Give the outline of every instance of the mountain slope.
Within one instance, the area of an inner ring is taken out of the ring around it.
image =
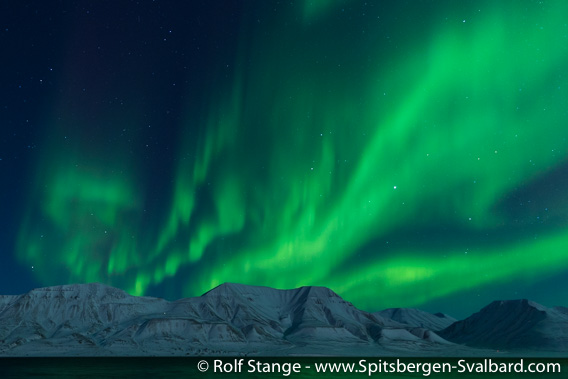
[[[450,341],[474,347],[498,349],[506,349],[540,351],[568,351],[568,313],[564,307],[548,308],[534,302],[524,299],[522,300],[496,301],[491,303],[480,311],[465,319],[457,322],[443,330],[439,331],[440,336]]]

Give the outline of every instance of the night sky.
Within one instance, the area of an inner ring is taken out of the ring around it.
[[[133,294],[172,298],[196,296],[225,281],[290,289],[305,285],[327,286],[362,310],[374,311],[389,307],[413,307],[465,317],[493,300],[527,298],[551,306],[568,304],[568,60],[568,1],[464,1],[254,0],[120,1],[5,1],[0,4],[1,87],[0,98],[0,172],[2,176],[0,218],[0,294],[19,294],[36,287],[72,283],[102,282]]]

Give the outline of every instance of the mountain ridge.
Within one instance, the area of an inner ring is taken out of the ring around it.
[[[132,296],[121,290],[98,283],[88,283],[38,288],[21,295],[0,296],[0,356],[137,356],[158,355],[162,356],[225,355],[304,355],[425,356],[489,356],[496,345],[484,339],[487,334],[476,319],[457,321],[447,326],[454,319],[444,314],[432,314],[414,309],[393,309],[372,313],[360,310],[327,287],[309,286],[285,290],[231,283],[224,283],[197,297],[168,301],[160,298]],[[564,317],[568,319],[567,308],[549,308],[527,301],[527,306],[554,316],[557,321],[553,326],[562,328]],[[533,323],[527,326],[529,332],[543,320],[532,317]],[[549,342],[545,347],[552,351],[558,351],[557,346]],[[491,318],[485,309],[483,320]],[[547,328],[539,333],[549,333]]]

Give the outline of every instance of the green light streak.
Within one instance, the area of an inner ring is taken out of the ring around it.
[[[138,210],[140,202],[136,193],[130,186],[124,175],[111,173],[100,170],[76,167],[60,168],[67,166],[58,161],[53,169],[54,175],[48,175],[45,196],[39,202],[39,209],[28,214],[19,243],[25,254],[24,258],[37,267],[57,267],[56,272],[65,272],[64,278],[89,282],[106,281],[113,276],[121,276],[141,263],[137,252],[136,227],[133,221]],[[47,283],[62,279],[49,270],[38,270],[41,280]],[[48,219],[50,223],[38,223],[35,219],[38,214]]]
[[[400,252],[397,257],[376,262],[376,264],[359,269],[355,272],[347,272],[331,280],[333,288],[356,304],[360,302],[366,306],[374,294],[381,293],[380,301],[386,304],[397,304],[402,297],[409,306],[418,306],[433,298],[439,298],[456,292],[494,283],[499,284],[514,278],[520,278],[532,282],[537,281],[540,277],[561,272],[566,269],[566,249],[568,245],[568,236],[563,233],[558,233],[540,241],[524,241],[508,246],[504,249],[495,248],[480,252],[471,252],[467,254],[454,251],[442,251],[443,258],[425,257],[418,252],[414,253]]]

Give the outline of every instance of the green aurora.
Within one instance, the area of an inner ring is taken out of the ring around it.
[[[254,3],[242,18],[234,51],[226,52],[222,63],[212,65],[209,81],[198,91],[188,86],[174,144],[175,159],[170,167],[147,170],[139,158],[144,148],[120,141],[107,148],[111,127],[81,135],[76,129],[91,130],[98,124],[124,125],[124,132],[141,147],[146,131],[135,128],[140,110],[133,107],[119,114],[102,113],[94,120],[75,114],[63,99],[55,99],[46,117],[47,141],[38,158],[27,210],[18,236],[18,256],[23,264],[37,267],[33,274],[46,285],[68,282],[104,282],[140,296],[165,283],[175,283],[172,295],[196,296],[225,281],[284,288],[312,285],[327,286],[362,309],[374,310],[387,306],[415,307],[480,287],[487,289],[514,281],[530,285],[543,278],[568,272],[568,233],[564,227],[568,203],[545,191],[551,177],[567,163],[568,101],[568,3],[564,1],[532,2],[458,2],[439,3],[410,11],[401,6],[380,17],[356,0],[335,2],[311,1],[275,13],[270,2]],[[539,198],[521,211],[510,209],[518,196],[540,187]],[[63,121],[56,118],[55,113],[69,114]],[[70,148],[68,134],[78,141]]]

